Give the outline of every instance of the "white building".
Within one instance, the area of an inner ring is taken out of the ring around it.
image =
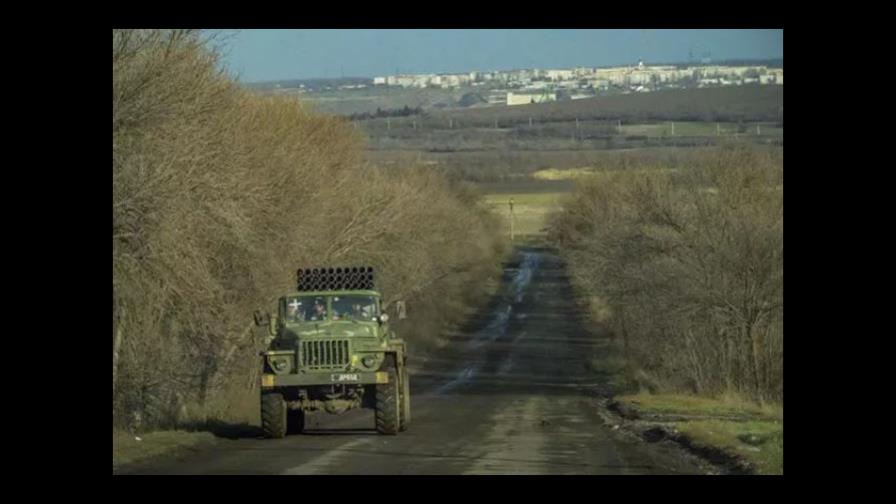
[[[546,73],[547,78],[554,81],[564,80],[568,80],[573,78],[574,74],[573,70],[548,70]]]
[[[547,102],[557,100],[557,93],[553,92],[547,93],[516,93],[508,92],[506,98],[506,103],[508,106]]]

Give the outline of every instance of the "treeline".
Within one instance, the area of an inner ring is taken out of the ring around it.
[[[732,392],[760,401],[783,401],[783,159],[778,153],[741,146],[713,150],[685,167],[670,168],[659,165],[647,169],[608,171],[582,181],[571,198],[551,220],[551,236],[567,258],[576,285],[587,297],[593,317],[611,327],[630,365],[630,371],[646,388],[674,390],[710,395]]]
[[[122,424],[139,414],[145,426],[165,426],[182,419],[187,405],[203,414],[224,417],[234,412],[230,399],[236,390],[252,393],[257,385],[257,352],[264,332],[254,328],[251,315],[256,308],[272,309],[275,298],[294,287],[295,270],[302,265],[354,264],[375,266],[387,302],[404,299],[411,318],[435,298],[452,299],[442,313],[446,320],[459,315],[489,277],[500,272],[499,260],[504,246],[493,218],[474,196],[432,171],[405,166],[382,171],[362,164],[363,138],[342,119],[320,115],[293,100],[255,95],[232,81],[219,69],[218,58],[195,32],[159,30],[113,30],[113,424]],[[438,333],[403,334],[413,345]]]
[[[416,107],[412,108],[407,105],[399,109],[394,109],[384,110],[379,107],[378,106],[375,112],[367,112],[352,114],[348,118],[352,120],[362,120],[378,118],[393,117],[406,117],[414,115],[420,115],[423,111],[422,107]]]

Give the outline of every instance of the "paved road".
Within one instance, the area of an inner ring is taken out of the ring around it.
[[[223,439],[209,449],[187,456],[120,472],[143,474],[697,474],[703,471],[671,446],[628,440],[603,425],[597,413],[595,401],[585,391],[595,386],[595,376],[586,372],[585,363],[600,344],[582,330],[583,321],[573,305],[570,285],[561,261],[542,250],[521,250],[519,264],[505,272],[506,294],[493,302],[474,329],[453,336],[453,354],[427,360],[412,376],[412,423],[409,430],[396,436],[383,436],[373,432],[373,411],[356,409],[338,417],[318,412],[307,417],[307,433],[278,440],[254,439]]]

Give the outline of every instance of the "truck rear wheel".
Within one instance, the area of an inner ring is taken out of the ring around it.
[[[411,420],[410,402],[409,375],[406,368],[402,367],[401,375],[402,375],[401,409],[400,422],[400,431],[406,431]]]
[[[399,405],[398,376],[394,364],[390,364],[383,371],[388,372],[388,383],[376,385],[376,400],[375,413],[376,429],[379,433],[393,435],[398,433],[399,429]]]
[[[261,395],[261,418],[262,430],[265,437],[274,438],[281,438],[285,437],[287,429],[287,407],[282,395],[278,393],[269,393]]]

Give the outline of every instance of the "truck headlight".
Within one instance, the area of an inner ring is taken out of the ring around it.
[[[369,355],[362,358],[362,364],[366,367],[368,368],[372,368],[376,363],[376,357],[371,355]]]
[[[285,374],[291,371],[292,363],[292,358],[288,356],[273,356],[269,358],[269,363],[274,373],[279,374]]]

